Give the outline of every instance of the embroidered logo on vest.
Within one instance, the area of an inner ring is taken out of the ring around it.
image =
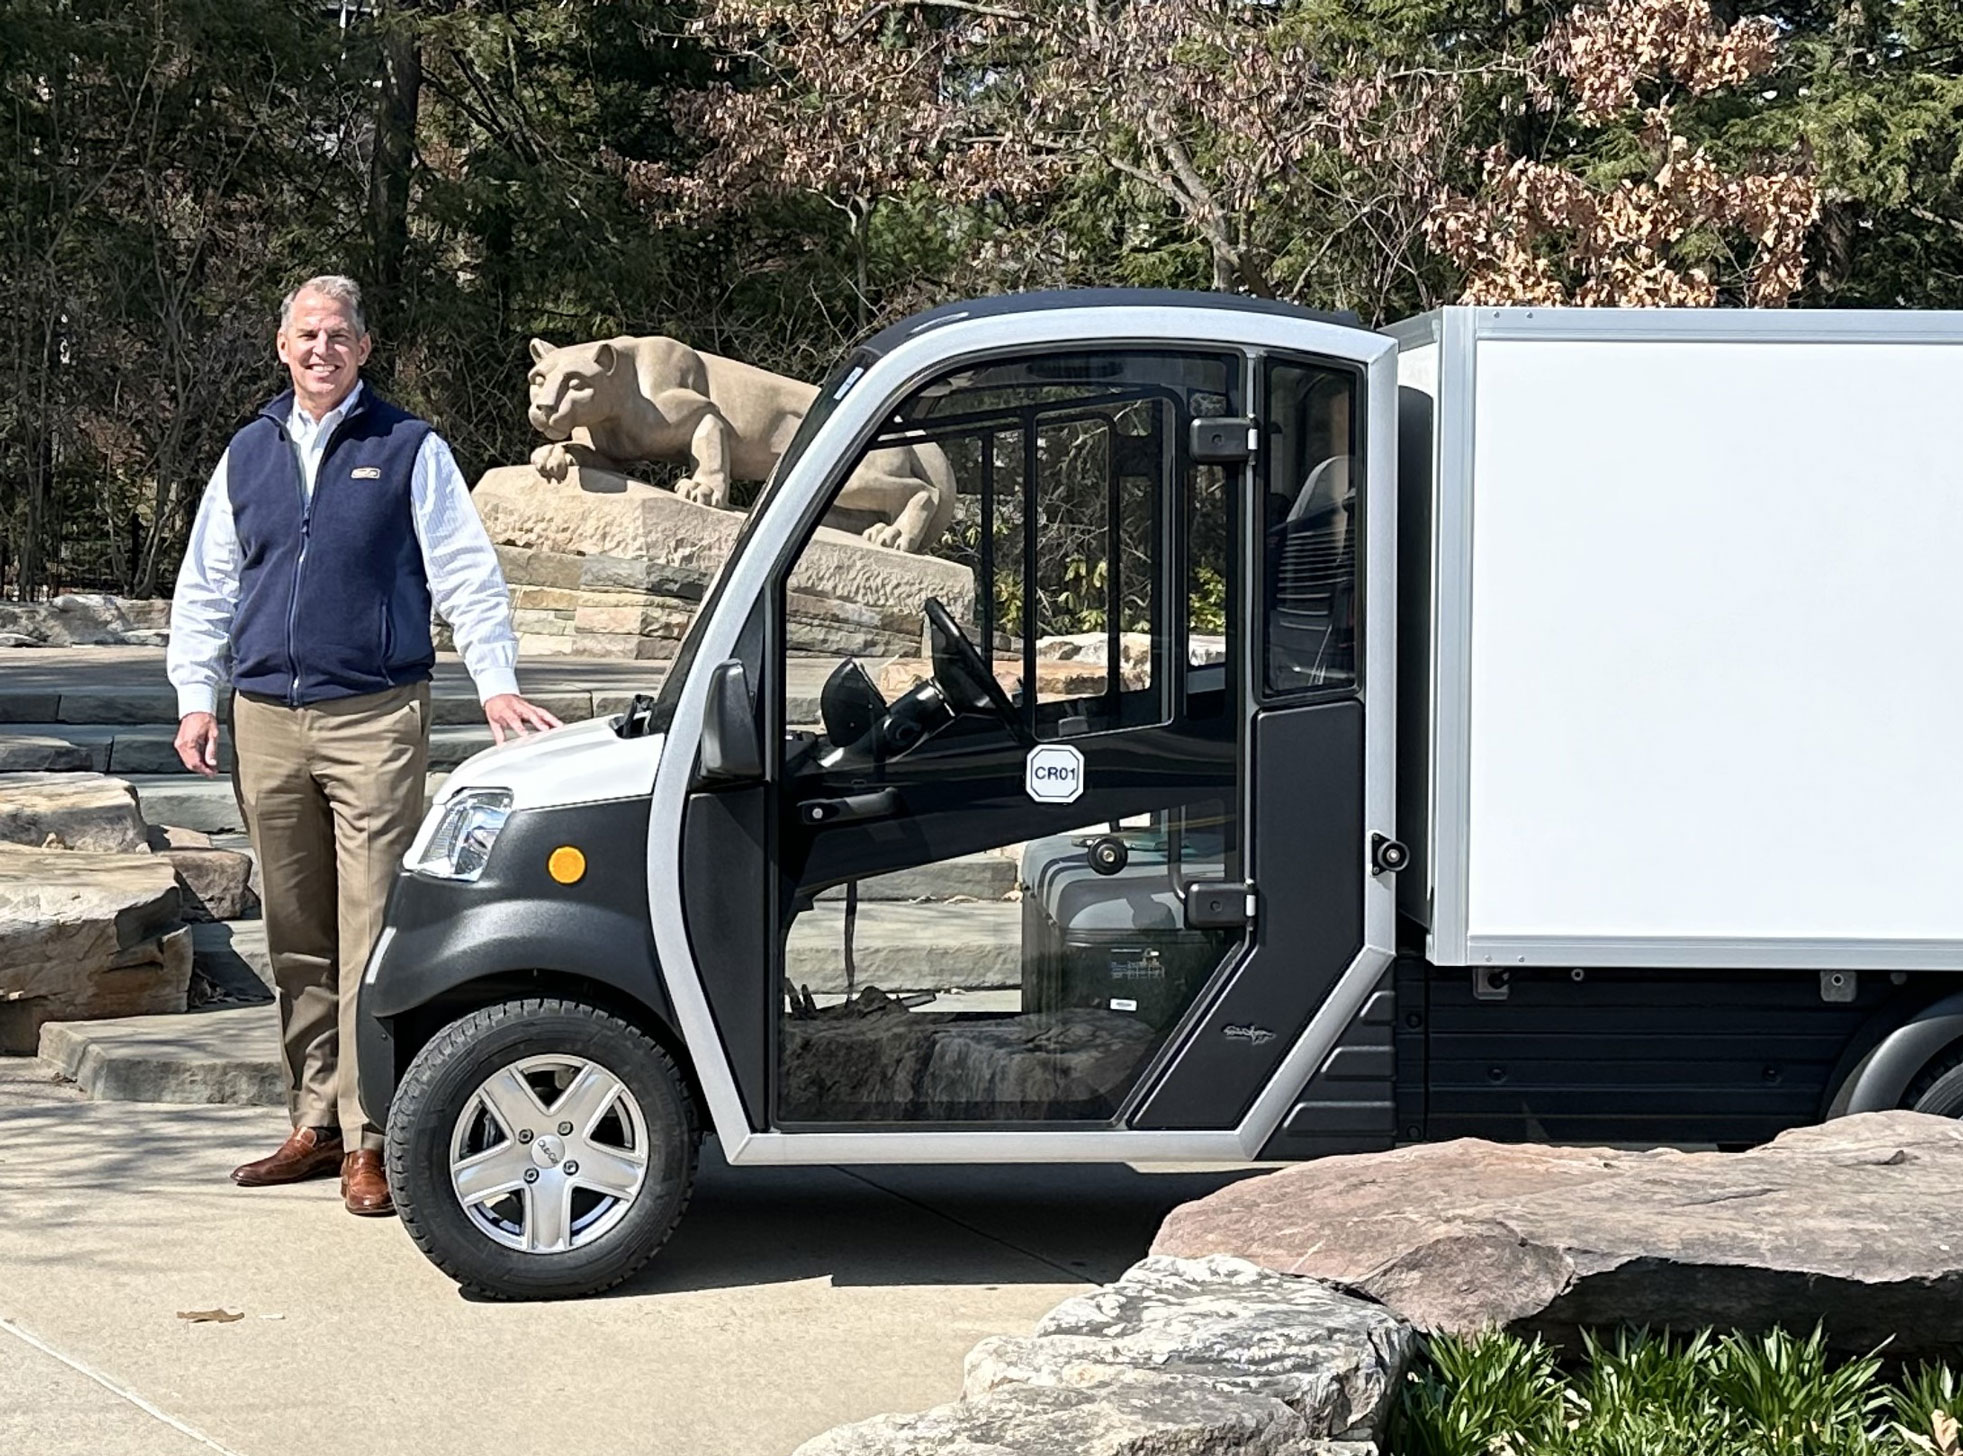
[[[380,467],[370,466],[356,467],[351,472],[351,479],[379,479],[382,473]]]

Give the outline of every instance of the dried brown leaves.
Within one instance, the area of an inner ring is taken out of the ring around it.
[[[694,28],[728,69],[744,68],[744,84],[721,84],[683,99],[678,121],[706,145],[701,164],[687,173],[621,160],[633,194],[663,217],[702,217],[768,193],[810,192],[862,211],[888,193],[926,183],[951,202],[1037,198],[1089,161],[1152,186],[1214,254],[1217,285],[1290,296],[1313,284],[1314,259],[1290,280],[1280,258],[1323,252],[1286,228],[1291,216],[1359,230],[1388,258],[1381,276],[1415,273],[1426,246],[1461,269],[1467,301],[1602,305],[1783,304],[1800,285],[1818,198],[1805,161],[1729,171],[1678,131],[1671,104],[1752,81],[1776,62],[1776,33],[1763,19],[1719,27],[1706,0],[1605,0],[1579,5],[1528,54],[1406,69],[1313,53],[1287,36],[1272,7],[1227,0],[1084,4],[1084,0],[707,0]],[[1468,88],[1498,84],[1538,112],[1584,128],[1630,127],[1650,160],[1645,173],[1601,185],[1562,161],[1518,157],[1488,142],[1475,145],[1476,186],[1460,190],[1448,179],[1463,173]]]
[[[1651,159],[1650,176],[1597,188],[1572,170],[1490,149],[1481,156],[1482,186],[1471,196],[1444,190],[1426,229],[1430,242],[1465,271],[1464,301],[1599,306],[1711,306],[1731,296],[1756,306],[1783,306],[1805,281],[1805,243],[1820,210],[1817,189],[1807,163],[1728,173],[1678,131],[1667,98],[1641,110],[1638,134]],[[1608,125],[1639,106],[1646,89],[1700,96],[1762,76],[1776,61],[1776,34],[1770,21],[1751,19],[1722,30],[1705,0],[1608,0],[1577,7],[1539,46],[1527,92],[1532,105],[1551,113],[1570,100],[1573,120],[1590,126]]]
[[[1580,6],[1552,29],[1536,54],[1538,77],[1532,93],[1537,103],[1550,107],[1556,102],[1552,82],[1558,78],[1570,87],[1576,118],[1587,124],[1601,124],[1637,106],[1640,88],[1647,82],[1674,81],[1694,96],[1741,84],[1770,70],[1776,58],[1777,26],[1765,16],[1742,20],[1725,30],[1718,27],[1707,0],[1608,0]]]

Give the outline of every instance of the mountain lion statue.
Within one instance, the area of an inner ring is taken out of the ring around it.
[[[529,420],[551,442],[533,452],[532,464],[546,479],[563,480],[572,465],[618,470],[637,462],[688,463],[691,472],[674,487],[681,497],[712,507],[729,508],[731,479],[765,480],[819,392],[814,386],[684,345],[670,337],[622,337],[560,347],[532,339]],[[861,532],[873,545],[922,554],[937,542],[954,514],[957,487],[941,450],[922,444],[871,452],[844,485],[835,504],[853,524],[872,518]]]

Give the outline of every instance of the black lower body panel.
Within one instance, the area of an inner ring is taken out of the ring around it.
[[[1846,1048],[1893,991],[1886,975],[1863,975],[1852,1001],[1825,1001],[1818,972],[1516,968],[1482,999],[1471,968],[1428,968],[1421,1007],[1401,997],[1400,1013],[1424,1018],[1426,1055],[1424,1135],[1429,1141],[1473,1136],[1500,1141],[1648,1144],[1758,1144],[1790,1128],[1817,1122]]]

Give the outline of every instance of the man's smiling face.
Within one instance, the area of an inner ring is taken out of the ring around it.
[[[358,333],[347,307],[336,299],[305,289],[295,298],[289,319],[276,335],[279,357],[288,366],[298,401],[316,420],[338,405],[354,387],[361,367],[369,356],[372,341],[366,333]]]

